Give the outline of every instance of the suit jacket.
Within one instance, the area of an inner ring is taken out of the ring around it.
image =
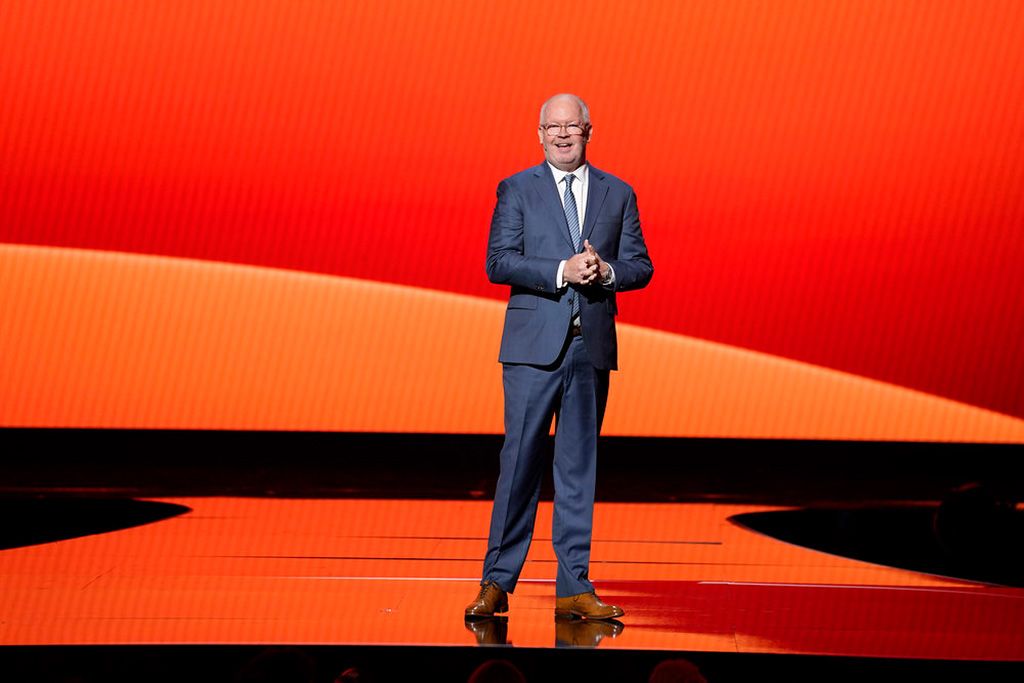
[[[499,361],[545,366],[555,362],[566,340],[571,313],[569,287],[556,288],[557,265],[575,253],[558,190],[547,161],[500,181],[490,230],[486,266],[487,275],[492,282],[511,286],[500,350]],[[614,268],[615,283],[607,288],[599,284],[579,287],[582,334],[591,363],[598,369],[617,369],[617,346],[614,318],[617,313],[615,293],[645,287],[653,275],[653,266],[644,243],[635,195],[631,187],[616,177],[591,165],[583,238],[588,240],[600,256]]]

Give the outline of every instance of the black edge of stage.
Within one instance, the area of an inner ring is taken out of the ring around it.
[[[341,498],[490,499],[497,476],[501,435],[393,434],[299,432],[0,428],[0,495],[69,494],[139,496],[205,496],[212,495]],[[1024,459],[1024,445],[781,440],[602,437],[599,449],[598,501],[628,502],[717,501],[781,505],[842,502],[938,500],[959,485],[978,481],[1009,492],[1009,497],[1021,500],[1024,484],[1019,465]],[[549,471],[541,495],[550,500],[552,492]]]
[[[46,646],[0,648],[0,671],[7,680],[30,680],[40,683],[75,683],[139,681],[150,683],[193,681],[320,683],[348,682],[375,683],[394,681],[467,681],[477,667],[489,660],[504,660],[516,666],[528,682],[573,680],[647,682],[654,667],[667,660],[683,660],[682,668],[692,664],[691,677],[664,680],[716,683],[762,681],[863,681],[959,680],[977,682],[1020,681],[1024,668],[1020,663],[970,661],[863,658],[796,655],[620,650],[564,650],[512,647],[342,646],[179,645],[173,646],[138,645],[134,646]]]

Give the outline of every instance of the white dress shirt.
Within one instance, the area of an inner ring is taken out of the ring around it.
[[[589,169],[587,164],[584,164],[571,173],[576,179],[573,183],[572,190],[577,206],[581,236],[584,223],[589,184]],[[558,188],[558,193],[564,209],[565,197],[565,188],[564,179],[570,173],[559,169],[549,163],[548,164],[554,176],[555,183]]]
[[[552,171],[557,188],[559,197],[564,207],[565,203],[565,177],[571,173],[576,178],[571,187],[577,207],[581,237],[583,231],[589,186],[589,168],[586,163],[571,172],[562,171],[548,162],[549,167]],[[566,260],[561,260],[556,273],[556,287],[560,289],[567,284],[563,277]],[[609,264],[609,275],[607,279],[601,281],[602,285],[607,287],[614,283],[614,273]]]

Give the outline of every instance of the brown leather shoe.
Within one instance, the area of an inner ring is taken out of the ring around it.
[[[589,619],[611,619],[623,616],[624,612],[621,608],[603,603],[594,592],[590,592],[562,598],[556,598],[555,615],[563,617],[569,616]]]
[[[507,594],[495,581],[487,581],[482,584],[477,598],[466,607],[465,612],[466,617],[490,617],[497,613],[508,611],[508,603]]]

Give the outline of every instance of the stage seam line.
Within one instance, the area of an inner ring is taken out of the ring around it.
[[[91,579],[87,583],[82,586],[80,590],[84,591],[85,590],[94,583],[98,581],[102,578],[112,573],[112,572],[118,567],[114,566],[102,572]]]
[[[487,537],[445,536],[411,536],[389,535],[347,535],[338,538],[382,539],[417,540],[462,540],[487,541]],[[712,545],[723,545],[722,541],[663,540],[594,539],[592,543],[614,543],[647,544]],[[550,542],[551,538],[534,537],[533,541]]]
[[[360,561],[367,560],[376,561],[417,562],[479,562],[474,558],[409,557],[357,556],[285,556],[263,555],[241,556],[231,555],[229,556],[194,556],[201,558],[230,559],[273,559],[329,561]],[[776,566],[759,563],[688,562],[655,560],[591,560],[591,564],[644,565],[703,566]],[[551,564],[556,563],[557,559],[529,559],[528,563],[544,563]]]

